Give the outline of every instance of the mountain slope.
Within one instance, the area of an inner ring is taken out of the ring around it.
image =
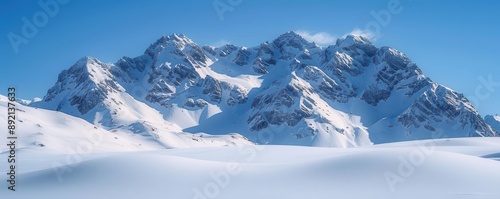
[[[16,119],[17,128],[16,133],[18,140],[17,149],[26,150],[44,151],[68,153],[86,153],[125,151],[154,150],[168,148],[184,148],[218,146],[231,146],[254,145],[240,135],[236,134],[216,136],[200,133],[194,134],[179,132],[171,132],[157,128],[147,121],[142,121],[142,123],[135,122],[130,125],[111,128],[101,125],[101,123],[92,124],[80,118],[68,115],[62,112],[30,107],[20,104],[16,104]],[[7,122],[7,97],[0,95],[0,118]],[[6,123],[1,123],[0,128],[7,129]]]
[[[349,147],[396,141],[441,137],[494,136],[498,135],[480,116],[464,96],[425,77],[420,69],[405,54],[389,47],[377,47],[364,37],[351,35],[338,39],[336,44],[323,48],[307,41],[294,32],[287,32],[271,42],[264,42],[254,47],[242,47],[227,45],[221,47],[199,46],[181,33],[162,37],[148,47],[143,55],[133,58],[124,57],[114,64],[105,64],[94,58],[84,58],[69,69],[61,73],[55,86],[49,90],[43,101],[34,103],[33,106],[62,111],[110,129],[147,125],[164,132],[202,132],[221,135],[232,133],[239,133],[260,144],[284,144],[314,146]]]
[[[500,116],[496,115],[495,116],[491,115],[486,115],[484,119],[485,123],[487,123],[489,125],[495,130],[500,133]]]
[[[164,147],[152,138],[136,135],[128,131],[115,131],[111,132],[96,125],[89,123],[82,119],[65,114],[65,113],[37,108],[29,107],[20,104],[16,104],[16,127],[17,144],[16,148],[21,151],[25,151],[38,152],[43,151],[63,153],[78,153],[82,154],[119,151],[133,151],[144,150],[163,149]],[[7,120],[7,97],[0,95],[0,118],[5,121]],[[6,129],[6,123],[1,123],[0,128]],[[4,145],[1,151],[7,151]]]

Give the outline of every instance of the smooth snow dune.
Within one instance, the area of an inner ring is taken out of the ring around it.
[[[423,199],[500,199],[500,161],[493,160],[500,154],[500,145],[491,145],[498,142],[498,139],[482,138],[466,138],[464,139],[452,139],[448,142],[456,143],[452,148],[445,146],[423,147],[412,142],[408,142],[370,147],[341,149],[292,146],[264,146],[220,147],[92,154],[76,164],[62,165],[56,168],[44,166],[53,161],[63,162],[68,155],[62,154],[58,155],[28,151],[20,154],[19,164],[28,163],[40,166],[27,169],[20,165],[18,179],[18,192],[12,193],[6,189],[0,189],[0,194],[9,198],[72,198],[76,199],[99,198],[105,199],[119,198],[226,199],[329,199],[334,198],[365,199],[394,198]],[[60,181],[57,172],[64,172]],[[481,149],[484,153],[477,153],[477,148]],[[5,180],[1,184],[6,187]],[[435,140],[438,144],[442,140]]]

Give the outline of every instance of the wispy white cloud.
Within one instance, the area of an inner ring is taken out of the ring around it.
[[[373,32],[357,28],[355,29],[349,33],[345,34],[343,37],[350,35],[361,36],[366,38],[373,42],[374,41],[380,36],[374,34]]]
[[[328,33],[324,32],[312,33],[308,31],[299,30],[295,32],[305,39],[310,42],[313,42],[321,46],[325,46],[333,44],[336,40],[336,37]]]
[[[231,42],[224,39],[222,39],[214,43],[210,44],[210,46],[216,47],[220,47],[226,45],[226,44],[230,44]]]

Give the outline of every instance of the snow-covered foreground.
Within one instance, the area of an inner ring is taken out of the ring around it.
[[[360,148],[349,148],[345,149],[290,146],[256,146],[174,149],[128,152],[111,152],[88,154],[64,154],[26,149],[18,150],[17,192],[12,192],[7,190],[6,175],[2,176],[1,198],[64,198],[81,199],[136,198],[200,199],[218,198],[239,199],[310,199],[354,198],[367,199],[393,198],[480,199],[500,199],[500,138],[459,138],[393,143]],[[6,168],[5,161],[0,161],[2,170]],[[2,152],[2,158],[6,158],[7,152]]]

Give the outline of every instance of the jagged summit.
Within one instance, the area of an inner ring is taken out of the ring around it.
[[[281,35],[273,41],[273,44],[279,49],[283,49],[283,47],[287,46],[302,50],[312,45],[312,43],[311,43],[306,40],[301,36],[293,31],[288,32]]]
[[[158,61],[163,59],[167,56],[174,56],[179,57],[185,61],[186,61],[188,65],[195,67],[202,67],[206,66],[208,58],[204,53],[203,49],[186,36],[182,34],[175,34],[175,33],[167,36],[163,36],[154,43],[152,44],[146,49],[145,54],[146,55],[152,58],[155,65],[160,64]],[[176,64],[180,62],[174,63]]]
[[[238,135],[231,138],[232,133],[238,133],[259,144],[281,144],[338,147],[350,147],[396,141],[432,138],[438,132],[445,131],[445,137],[484,136],[494,136],[499,135],[480,116],[464,96],[429,79],[407,55],[391,47],[377,47],[366,38],[358,35],[351,35],[338,39],[336,43],[323,49],[305,39],[292,30],[269,42],[264,42],[253,47],[241,47],[230,44],[216,48],[207,46],[201,47],[183,34],[174,34],[161,37],[147,48],[144,54],[135,58],[124,57],[113,64],[105,64],[94,58],[86,57],[79,60],[75,65],[61,73],[55,85],[50,89],[42,102],[33,103],[34,106],[57,110],[82,118],[92,123],[102,125],[109,129],[131,129],[135,132],[144,132],[170,147],[205,143],[205,134],[193,137],[193,133],[201,132],[225,136],[219,144],[240,143],[243,138]]]
[[[297,33],[293,31],[289,31],[285,33],[280,35],[279,37],[274,40],[300,40],[306,42],[307,42],[304,38]]]
[[[337,45],[343,47],[343,46],[362,45],[373,45],[371,41],[367,38],[361,35],[346,35],[345,37],[339,38],[337,39],[336,44]]]
[[[167,36],[161,36],[157,41],[152,44],[146,49],[145,54],[152,54],[150,55],[156,54],[163,49],[167,48],[168,47],[174,47],[180,50],[184,50],[182,49],[187,45],[195,45],[195,43],[189,38],[183,34],[180,34],[174,33]]]
[[[490,125],[500,136],[500,115],[496,114],[497,115],[486,115],[484,119],[487,124]]]
[[[355,55],[362,53],[363,53],[371,57],[372,56],[374,55],[378,48],[373,45],[370,40],[362,36],[356,35],[348,35],[344,37],[337,39],[336,43],[334,46],[330,46],[329,48],[331,47],[335,49],[334,51],[338,51],[337,48],[339,48],[345,51],[350,52],[350,54]]]
[[[89,56],[85,56],[81,58],[74,64],[77,65],[81,65],[86,64],[90,62],[95,62],[99,61],[99,60],[93,57]]]
[[[89,56],[84,56],[75,62],[69,69],[70,70],[77,70],[81,68],[85,68],[86,69],[89,67],[95,66],[102,65],[102,62],[96,58]]]
[[[169,35],[166,35],[168,36],[163,35],[152,45],[156,45],[161,44],[168,42],[188,43],[194,43],[192,40],[185,35],[183,34],[173,33]]]

